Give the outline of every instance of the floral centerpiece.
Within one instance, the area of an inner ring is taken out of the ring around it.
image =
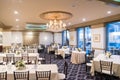
[[[23,52],[21,51],[23,50],[16,50],[16,54],[18,55]]]
[[[106,55],[106,57],[110,58],[112,54],[111,53],[107,51],[105,55]]]
[[[17,62],[16,63],[15,65],[18,70],[22,70],[26,68],[25,64],[23,60],[21,60]]]
[[[78,48],[78,51],[81,52],[83,50],[80,48]]]
[[[63,49],[67,49],[68,47],[67,46],[63,46]]]

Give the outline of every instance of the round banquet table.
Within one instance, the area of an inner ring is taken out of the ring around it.
[[[72,51],[71,60],[72,63],[74,64],[78,64],[85,63],[85,56],[86,52],[84,51],[78,52],[80,51]]]

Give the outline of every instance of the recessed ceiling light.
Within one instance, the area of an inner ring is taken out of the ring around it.
[[[82,21],[86,21],[86,18],[83,18]]]
[[[14,14],[18,14],[18,11],[14,11]]]
[[[71,25],[70,21],[68,24],[69,25]]]
[[[16,21],[19,21],[19,19],[16,19]]]
[[[113,12],[111,11],[107,11],[107,14],[111,14]]]

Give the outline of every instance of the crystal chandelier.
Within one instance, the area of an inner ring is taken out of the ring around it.
[[[48,20],[50,21],[46,24],[48,30],[58,30],[56,31],[61,30],[62,30],[66,28],[66,25],[63,21],[68,19],[72,17],[72,14],[68,12],[60,11],[51,11],[43,13],[39,16],[43,19]]]
[[[47,22],[46,26],[49,28],[47,29],[55,29],[53,30],[61,29],[65,29],[66,25],[65,22],[64,24],[62,20],[58,20],[56,19],[54,20],[50,20],[48,24]]]

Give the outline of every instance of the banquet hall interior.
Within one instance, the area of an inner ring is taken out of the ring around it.
[[[0,80],[120,80],[120,0],[0,0]]]

